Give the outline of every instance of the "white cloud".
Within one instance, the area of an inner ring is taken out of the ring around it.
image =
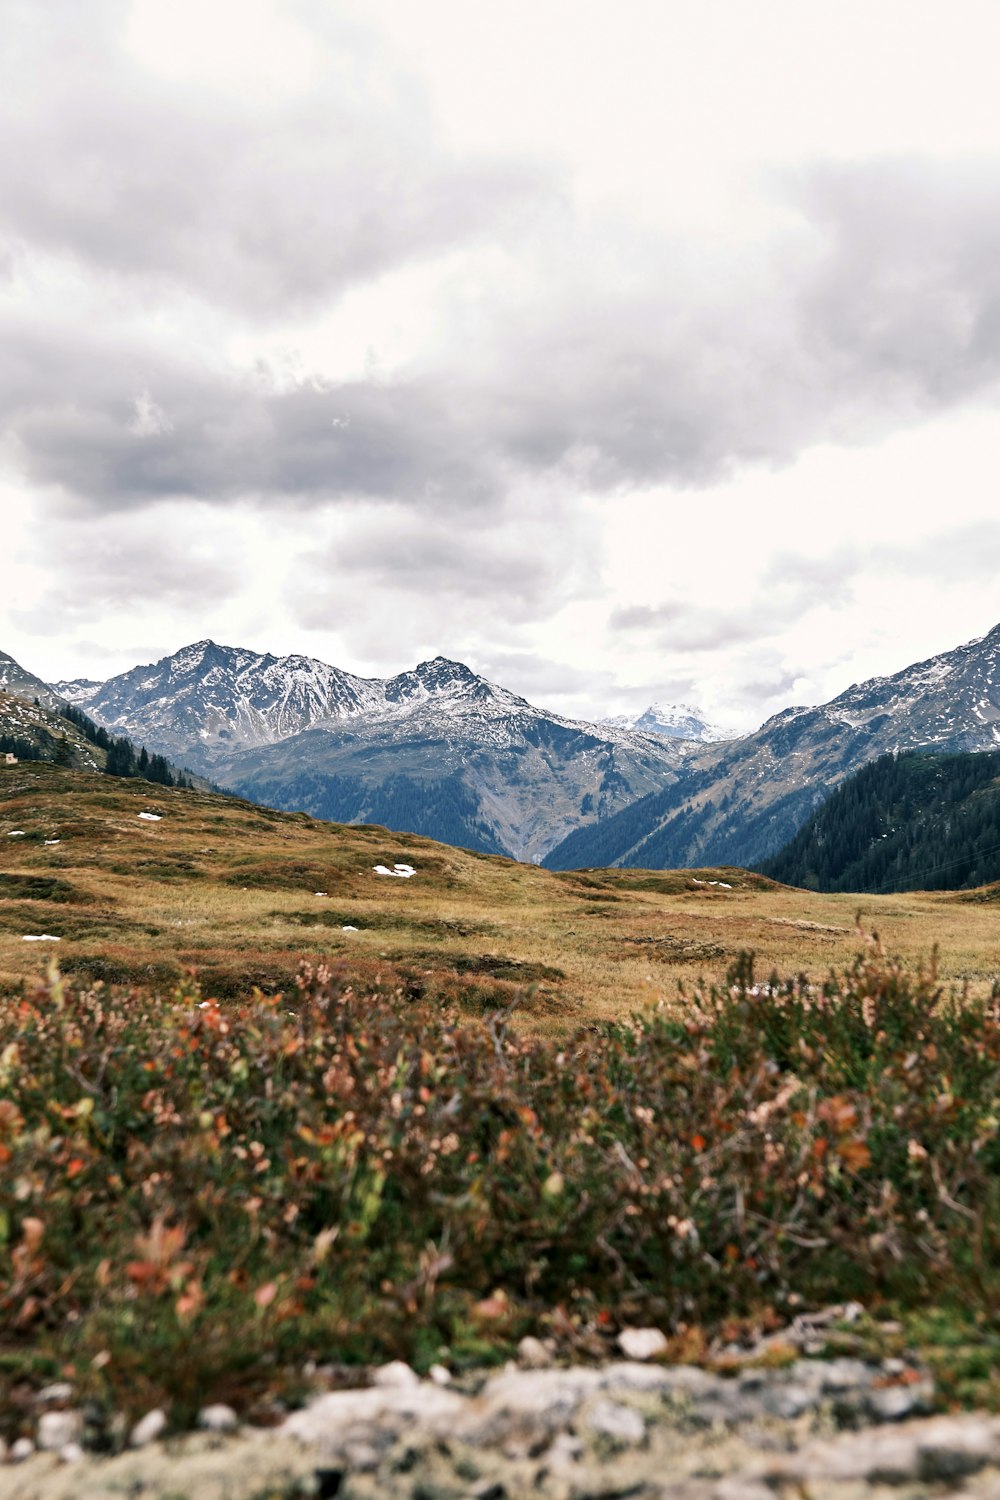
[[[984,0],[915,9],[907,0],[779,0],[762,10],[735,0],[547,1],[471,8],[464,0],[363,0],[337,9],[313,0],[94,0],[85,30],[71,0],[14,1],[0,86],[0,378],[3,646],[43,675],[106,671],[206,634],[264,649],[310,651],[354,670],[383,672],[444,650],[569,713],[643,707],[646,697],[694,699],[731,728],[980,634],[1000,619],[994,440],[1000,373],[1000,116],[993,101],[1000,12]]]

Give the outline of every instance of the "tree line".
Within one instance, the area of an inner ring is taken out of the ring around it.
[[[815,890],[884,892],[909,889],[966,889],[1000,879],[1000,752],[942,754],[920,751],[881,756],[844,781],[781,851],[756,867],[760,872],[787,884]]]

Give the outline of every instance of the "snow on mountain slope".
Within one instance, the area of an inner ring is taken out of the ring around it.
[[[705,743],[723,740],[730,737],[724,731],[710,723],[699,709],[686,705],[664,704],[655,702],[640,713],[611,716],[597,721],[601,727],[610,726],[652,734],[669,739],[681,739]]]

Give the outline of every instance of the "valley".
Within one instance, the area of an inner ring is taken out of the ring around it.
[[[941,978],[987,996],[1000,974],[993,891],[856,897],[800,891],[734,868],[670,872],[603,870],[560,873],[369,826],[339,826],[201,791],[163,787],[36,763],[0,768],[0,988],[12,994],[53,956],[64,973],[81,978],[167,990],[192,977],[219,999],[291,989],[302,959],[333,965],[358,987],[422,998],[478,1017],[517,1003],[520,1027],[550,1033],[627,1016],[661,1001],[674,1005],[680,985],[721,980],[743,950],[755,951],[757,975],[804,973],[816,981],[850,961],[860,948],[854,917],[860,905],[865,928],[877,927],[887,950],[918,966],[938,944]],[[377,875],[398,863],[415,868],[412,879]]]

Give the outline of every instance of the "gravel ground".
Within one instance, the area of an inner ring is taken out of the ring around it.
[[[0,1500],[292,1500],[306,1496],[364,1500],[745,1500],[854,1500],[860,1497],[995,1497],[1000,1500],[1000,1418],[987,1414],[933,1415],[933,1385],[923,1372],[900,1359],[874,1364],[855,1358],[799,1358],[780,1368],[749,1364],[730,1376],[654,1362],[659,1348],[656,1330],[632,1330],[622,1338],[623,1350],[644,1355],[598,1366],[557,1367],[545,1345],[525,1339],[519,1365],[452,1384],[442,1369],[424,1381],[401,1363],[374,1369],[367,1386],[321,1394],[274,1429],[248,1429],[224,1406],[205,1407],[199,1432],[171,1438],[163,1413],[149,1413],[124,1437],[124,1451],[107,1458],[86,1451],[87,1412],[74,1406],[71,1386],[56,1386],[41,1394],[33,1440],[25,1435],[0,1468]]]

